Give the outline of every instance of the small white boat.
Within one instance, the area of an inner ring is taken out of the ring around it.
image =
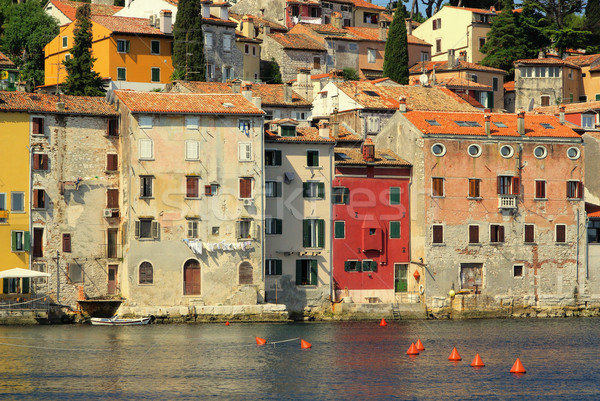
[[[120,318],[116,315],[110,318],[91,318],[92,325],[120,326],[137,325],[143,325],[148,324],[152,321],[151,317],[137,318],[126,319],[124,318]]]

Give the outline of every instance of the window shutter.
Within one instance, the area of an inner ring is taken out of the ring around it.
[[[316,260],[310,260],[311,265],[310,272],[310,284],[313,285],[317,285],[318,283],[318,261]]]
[[[400,222],[396,221],[392,221],[391,223],[390,221],[390,238],[400,238]]]
[[[126,41],[125,42],[126,52],[129,53],[130,51],[130,41],[128,40]]]
[[[512,177],[512,194],[515,195],[519,195],[520,193],[520,178],[518,177]]]
[[[304,182],[303,185],[303,197],[306,198],[308,197],[309,191],[309,184],[308,182]]]
[[[579,181],[581,182],[577,182],[577,198],[583,198],[584,194],[584,187],[583,182]]]
[[[212,194],[211,189],[212,189],[211,185],[205,185],[205,195],[207,196],[211,196]]]
[[[436,243],[443,243],[443,226],[434,226],[433,229],[433,242]]]
[[[502,178],[503,177],[499,176],[497,178],[497,194],[501,194],[502,192]]]
[[[11,234],[11,248],[12,252],[16,252],[17,251],[16,247],[17,243],[17,233],[14,231],[12,231]],[[5,280],[4,280],[5,282],[7,281]]]
[[[343,191],[343,204],[349,205],[349,199],[350,189],[348,188],[344,188]]]
[[[135,222],[135,238],[139,238],[140,234],[140,222],[141,221],[137,220]]]
[[[371,261],[371,271],[376,272],[378,271],[378,265],[377,261]]]
[[[198,196],[198,182],[199,180],[195,177],[187,177],[186,180],[186,196],[189,198],[193,198]]]
[[[344,264],[344,271],[347,271],[345,272],[349,271],[350,262],[349,261],[345,261]]]
[[[41,157],[41,169],[45,171],[49,170],[48,169],[48,162],[49,158],[47,154],[42,154]]]
[[[107,208],[118,208],[118,202],[119,204],[118,197],[118,189],[107,189]]]
[[[525,225],[525,242],[528,243],[533,243],[534,241],[534,225]]]
[[[274,165],[279,166],[281,166],[282,162],[282,153],[280,150],[276,150],[274,153],[275,158],[274,156],[275,161]]]
[[[30,279],[28,278],[22,278],[22,293],[29,293],[30,291]]]
[[[2,279],[3,283],[3,294],[8,294],[9,292],[9,285],[8,287],[9,279],[4,278],[6,279]]]
[[[325,184],[323,183],[317,183],[317,197],[321,199],[324,199],[325,197]]]
[[[159,234],[159,225],[158,221],[154,220],[153,220],[151,225],[152,235],[153,238],[158,238]]]
[[[38,189],[34,189],[33,192],[33,208],[37,208],[39,207],[38,194],[39,190]]]
[[[469,226],[469,243],[479,243],[479,226]]]
[[[317,245],[319,248],[323,248],[325,243],[325,222],[323,219],[319,219],[318,221],[317,219],[317,226],[318,240]]]
[[[396,205],[400,204],[400,188],[396,187],[391,187],[390,190],[390,204],[392,205]]]
[[[556,228],[556,242],[566,242],[565,227],[564,225],[557,225]]]
[[[276,262],[276,266],[275,270],[276,275],[282,275],[282,260],[278,259],[274,262]]]
[[[566,194],[567,198],[571,198],[574,194],[571,193],[571,182],[569,181],[567,181],[566,186]]]
[[[343,221],[338,221],[334,223],[335,234],[335,238],[344,238],[345,234],[345,225]]]
[[[498,242],[504,242],[504,226],[499,226],[498,229]]]
[[[118,155],[116,154],[107,154],[107,171],[113,171],[117,170],[118,160]]]
[[[282,234],[282,219],[275,219],[276,227],[275,233],[278,234]]]
[[[312,166],[319,166],[319,152],[315,151],[313,152],[312,153]]]
[[[39,154],[34,154],[33,157],[33,169],[35,170],[39,170],[40,168],[40,161],[41,155]]]
[[[62,247],[63,252],[71,252],[71,235],[67,233],[63,233],[62,240],[63,240]]]
[[[191,160],[195,160],[199,159],[199,141],[190,140],[185,142],[186,148],[186,159]]]
[[[308,219],[304,219],[303,222],[303,246],[305,247],[309,247],[310,245],[310,222]]]
[[[23,247],[24,251],[29,252],[30,250],[30,244],[31,240],[30,237],[30,233],[31,232],[27,231],[25,233],[24,231]]]
[[[300,260],[296,260],[296,285],[302,285],[302,260],[298,259]]]

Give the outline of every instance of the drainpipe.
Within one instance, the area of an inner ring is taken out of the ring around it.
[[[30,240],[29,247],[29,253],[28,258],[29,270],[33,269],[32,268],[32,243],[31,245],[32,237],[32,217],[31,213],[32,209],[32,194],[33,172],[32,168],[33,164],[33,148],[31,144],[31,136],[29,136],[29,146],[27,147],[29,154],[29,188],[28,192],[29,192],[28,196],[29,200],[28,213],[29,216],[28,221],[29,236]],[[12,198],[11,201],[12,204]]]
[[[261,219],[263,227],[261,231],[261,263],[260,267],[262,280],[264,286],[264,293],[266,299],[266,287],[264,263],[265,259],[265,232],[264,228],[265,220],[265,197],[263,192],[261,195]],[[260,188],[265,188],[264,149],[264,115],[261,115],[260,120],[260,128],[259,132],[260,138],[260,144],[261,154],[260,159],[261,183],[262,187]],[[276,291],[277,289],[277,283],[276,281]]]
[[[330,296],[330,300],[333,302],[335,299],[335,294],[333,286],[333,251],[332,253],[333,245],[333,203],[329,202],[330,213],[329,215],[330,231],[329,235],[330,239],[329,244],[329,274]],[[331,187],[333,183],[334,167],[334,151],[335,143],[330,146],[329,151],[330,172],[329,177],[329,187]],[[330,197],[331,195],[331,188],[330,190]]]
[[[579,294],[579,252],[580,232],[580,212],[578,209],[577,214],[577,230],[576,239],[577,237],[576,246],[576,279],[578,291]]]

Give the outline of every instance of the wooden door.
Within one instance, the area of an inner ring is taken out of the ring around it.
[[[200,266],[198,261],[194,260],[188,260],[184,266],[184,295],[201,295],[201,271]]]
[[[109,265],[108,268],[108,291],[107,291],[109,295],[117,294],[118,290],[117,291],[118,285],[117,281],[118,265]]]
[[[408,282],[407,276],[408,268],[408,264],[395,264],[395,292],[407,292]]]

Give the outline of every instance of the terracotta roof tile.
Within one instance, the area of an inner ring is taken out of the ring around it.
[[[35,113],[50,113],[63,114],[86,115],[109,116],[116,116],[118,115],[113,106],[106,102],[104,97],[67,96],[63,95],[59,97],[55,95],[36,94],[23,92],[6,92],[0,91],[0,110],[5,111],[19,111]],[[64,110],[58,110],[57,105],[58,101],[64,103]]]
[[[563,105],[565,108],[565,113],[569,114],[576,113],[582,113],[588,111],[596,111],[600,110],[600,101],[589,101],[591,102],[573,103],[566,103]],[[560,111],[558,105],[553,106],[539,107],[534,109],[533,112],[543,114],[547,114],[558,115]]]
[[[454,93],[472,106],[478,109],[484,109],[485,107],[478,101],[474,98],[470,96],[465,93]]]
[[[570,56],[566,58],[565,57],[565,61],[572,63],[581,67],[585,66],[589,66],[600,59],[600,54],[592,54],[592,55]]]
[[[321,51],[326,51],[327,49],[319,43],[311,38],[308,35],[302,34],[276,33],[272,33],[267,36],[283,46],[284,49],[302,50]]]
[[[580,69],[580,67],[574,63],[559,59],[550,58],[538,59],[522,59],[514,61],[513,65],[548,65],[561,66],[565,66],[577,69]]]
[[[447,5],[443,7],[446,7],[454,9],[458,9],[468,11],[475,13],[493,15],[494,15],[499,11],[493,11],[489,9],[482,9],[474,8],[460,7]]]
[[[458,113],[438,112],[434,114],[421,111],[410,111],[403,115],[424,134],[465,135],[486,136],[485,131],[484,113]],[[571,129],[561,124],[555,116],[525,114],[525,134],[527,137],[550,138],[580,138],[580,135]],[[491,113],[491,136],[500,136],[519,137],[517,130],[517,114],[501,113]],[[478,123],[478,127],[466,126],[468,127],[459,126],[455,121],[472,121]],[[493,122],[503,123],[507,128],[499,128]],[[431,125],[425,120],[435,120],[438,125]],[[554,128],[544,128],[541,123],[549,124]]]
[[[278,135],[274,132],[270,130],[265,130],[265,141],[274,142],[285,142],[294,143],[298,142],[301,143],[305,142],[316,143],[335,143],[335,139],[331,137],[327,138],[321,137],[319,135],[319,130],[314,127],[296,127],[296,132],[297,136],[293,137],[283,137]]]
[[[489,91],[493,90],[491,86],[479,83],[460,77],[440,77],[437,81],[437,85],[442,85],[454,89],[467,89],[465,88],[476,90]]]
[[[379,36],[379,28],[352,27],[346,27],[345,29],[350,32],[357,37],[365,40],[376,41],[380,41]],[[407,35],[407,43],[412,44],[420,45],[433,46],[426,41],[411,35]],[[388,31],[390,30],[386,29],[386,36]]]
[[[16,65],[4,54],[0,52],[0,68],[5,69],[15,69],[16,67]]]
[[[504,84],[504,90],[508,92],[516,91],[515,90],[515,81],[510,81],[505,83]]]
[[[402,159],[389,149],[375,149],[375,161],[367,163],[364,159],[360,147],[340,147],[336,146],[334,149],[335,157],[335,165],[371,165],[373,164],[381,166],[397,166],[410,167],[411,164]]]
[[[73,22],[76,18],[76,12],[77,8],[85,3],[79,2],[67,0],[51,0],[50,2],[60,11],[68,18]],[[124,7],[106,5],[102,4],[90,4],[91,15],[112,15]]]
[[[270,27],[272,32],[275,31],[283,32],[287,32],[288,28],[281,24],[265,19],[264,17],[247,14],[241,14],[229,12],[229,16],[235,20],[240,21],[246,18],[249,20],[253,21],[256,27],[261,24],[263,24]]]
[[[410,74],[419,74],[423,73],[423,68],[427,72],[433,71],[434,67],[436,71],[444,71],[467,70],[494,72],[505,74],[507,73],[503,70],[499,69],[480,65],[462,60],[458,60],[458,64],[450,68],[448,66],[448,61],[432,61],[418,62],[408,70]]]
[[[351,3],[356,7],[374,10],[384,11],[387,9],[386,8],[363,0],[350,0]]]
[[[168,34],[162,33],[159,29],[149,25],[148,19],[144,18],[118,17],[119,16],[92,16],[92,21],[99,24],[114,33],[131,34],[136,34],[160,36],[172,36],[172,34]]]
[[[265,114],[240,94],[219,94],[175,93],[139,92],[117,90],[115,94],[133,113],[183,113],[206,114],[242,114],[261,115]]]

